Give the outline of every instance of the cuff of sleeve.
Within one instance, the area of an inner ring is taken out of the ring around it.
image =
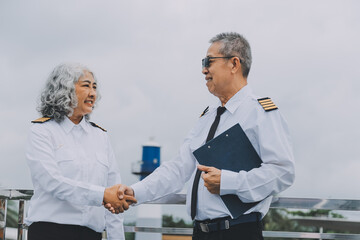
[[[101,206],[103,201],[104,195],[105,187],[93,185],[90,190],[88,195],[89,203],[90,206]]]
[[[147,191],[143,183],[142,182],[138,182],[130,186],[133,189],[134,193],[134,197],[136,198],[137,202],[136,206],[137,205],[140,204],[146,201],[146,195],[147,197],[146,191]]]
[[[109,230],[105,230],[107,231],[107,240],[125,240],[124,231],[122,224],[121,226],[119,226],[117,227],[122,229],[113,229],[113,231]]]
[[[220,195],[235,194],[237,193],[237,177],[238,173],[236,172],[231,171],[227,170],[221,170],[220,192]]]

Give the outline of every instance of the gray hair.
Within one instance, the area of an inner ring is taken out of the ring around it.
[[[241,35],[237,33],[233,32],[228,32],[230,33],[222,33],[218,34],[209,41],[212,44],[216,42],[220,42],[223,44],[222,45],[219,50],[219,53],[225,56],[234,56],[239,57],[241,62],[242,68],[242,74],[246,79],[248,75],[251,67],[252,62],[251,49],[249,44],[247,40]]]
[[[72,116],[74,110],[77,106],[78,102],[75,90],[75,85],[78,81],[81,76],[84,76],[84,72],[86,71],[92,74],[94,78],[95,82],[98,82],[94,74],[86,67],[78,63],[64,63],[56,66],[47,79],[45,87],[42,92],[40,96],[40,100],[37,109],[43,117],[49,117],[54,119],[58,122],[61,122],[65,116]],[[85,115],[85,119],[89,119],[89,115]],[[99,98],[98,93],[97,94],[96,102]]]

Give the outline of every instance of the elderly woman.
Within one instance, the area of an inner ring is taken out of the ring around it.
[[[118,185],[121,181],[113,150],[110,143],[106,130],[89,121],[89,116],[95,105],[98,95],[96,78],[90,70],[79,64],[63,64],[56,67],[47,79],[46,86],[42,93],[38,110],[43,117],[33,121],[29,135],[26,157],[31,173],[34,189],[34,194],[29,204],[28,215],[25,222],[29,227],[28,240],[70,239],[79,240],[101,240],[102,232],[106,229],[108,239],[124,239],[123,218],[121,214],[116,215],[106,211],[102,204],[106,203],[115,204],[121,211],[126,210],[131,202],[136,202],[135,198],[118,199],[117,194]]]

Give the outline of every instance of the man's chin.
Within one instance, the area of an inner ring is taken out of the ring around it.
[[[208,90],[211,94],[213,92],[212,88],[213,90],[213,83],[212,85],[211,80],[207,81],[206,85],[208,89]]]
[[[213,91],[209,89],[207,90],[213,95],[217,97],[216,93]]]

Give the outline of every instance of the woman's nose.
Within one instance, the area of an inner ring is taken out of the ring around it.
[[[92,97],[96,97],[96,89],[92,88],[91,89],[89,95]]]

